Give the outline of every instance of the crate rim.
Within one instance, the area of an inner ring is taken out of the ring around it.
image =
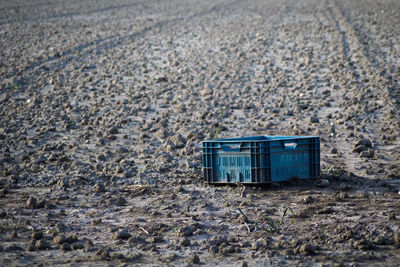
[[[260,142],[277,141],[284,140],[299,139],[320,138],[320,136],[272,136],[263,135],[259,136],[248,136],[236,138],[217,139],[215,140],[205,140],[200,143],[211,142],[239,142],[237,141],[246,142]],[[251,140],[254,138],[259,138],[257,137],[261,138],[261,137],[265,138],[266,137],[271,137],[275,139],[267,140],[269,139],[261,140]],[[253,138],[251,139],[245,139],[247,138]]]

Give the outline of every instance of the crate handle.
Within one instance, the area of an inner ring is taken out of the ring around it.
[[[285,150],[295,150],[297,146],[297,143],[293,142],[289,143],[285,143],[284,146]]]
[[[226,152],[239,152],[241,148],[241,143],[237,143],[239,144],[232,144],[226,145],[228,144],[224,144],[222,145],[221,143],[221,149]]]

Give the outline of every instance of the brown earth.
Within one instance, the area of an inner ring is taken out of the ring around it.
[[[0,265],[197,265],[269,266],[294,265],[352,266],[369,265],[397,266],[400,261],[400,85],[400,2],[393,0],[372,1],[258,0],[150,1],[128,0],[15,1],[5,0],[0,2],[0,148]],[[203,182],[201,140],[252,135],[317,135],[321,137],[321,180],[294,181],[262,187],[210,186]]]

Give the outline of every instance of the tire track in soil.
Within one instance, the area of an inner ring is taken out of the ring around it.
[[[8,6],[0,7],[0,11],[7,10],[9,10],[21,8],[38,7],[49,6],[53,6],[59,3],[61,3],[65,1],[63,0],[55,0],[55,1],[48,2],[50,1],[43,1],[41,2],[39,1],[34,4],[27,4],[29,3],[24,4],[20,4]],[[76,0],[74,1],[72,0],[67,2],[69,2],[69,4],[73,4],[75,2],[80,2],[80,0]]]
[[[336,29],[337,35],[341,41],[340,44],[342,52],[342,60],[347,65],[343,70],[345,73],[347,67],[355,80],[355,88],[350,90],[357,94],[360,89],[364,86],[360,68],[352,59],[354,52],[354,48],[351,37],[346,28],[340,15],[335,7],[331,2],[325,1],[324,4],[326,12],[325,15],[328,22],[330,24]],[[343,166],[350,170],[355,170],[360,169],[357,167],[363,165],[361,158],[352,152],[352,144],[341,134],[337,134],[332,141],[337,144],[336,147],[339,147],[345,158],[344,160],[339,160]],[[334,94],[339,97],[334,97],[336,103],[334,104],[342,110],[345,104],[342,96],[346,96],[349,92],[348,85],[344,84],[339,80],[334,77],[335,83],[341,84]],[[341,133],[345,133],[345,125],[336,124],[336,132]],[[355,175],[365,175],[362,173],[356,172]]]
[[[241,79],[246,76],[241,73],[246,70],[254,68],[253,67],[248,60],[243,62],[247,64],[242,64],[242,62],[237,66],[236,75],[237,79],[232,79],[228,87],[230,87],[235,83],[237,87],[241,88],[246,86],[247,80]],[[282,3],[286,6],[285,7],[278,17],[271,21],[270,22],[271,25],[275,25],[280,23],[283,19],[290,11],[290,5],[286,3]],[[278,32],[275,30],[273,30],[268,39],[263,40],[264,44],[264,47],[268,48],[272,46],[275,42],[278,36]],[[255,73],[253,73],[251,78],[255,78]],[[268,50],[264,52],[268,53]],[[250,51],[249,54],[251,53]]]
[[[394,122],[394,126],[397,132],[400,132],[400,121],[398,113],[400,106],[399,97],[400,87],[397,80],[390,75],[380,75],[378,85],[382,88],[386,89],[386,95],[378,89],[372,90],[373,97],[384,101],[384,108],[377,110],[372,113],[372,117],[378,113],[378,121],[374,123],[373,119],[369,124],[368,130],[374,137],[378,138],[386,133],[385,129],[388,123],[387,118],[387,113],[392,113],[392,119]],[[386,70],[386,67],[378,62],[385,62],[383,58],[375,58],[380,54],[387,58],[384,51],[378,47],[375,48],[379,51],[375,57],[371,52],[369,48],[361,41],[361,29],[357,28],[350,22],[350,18],[346,17],[345,13],[338,0],[334,0],[334,11],[347,32],[350,32],[351,44],[353,46],[353,50],[358,50],[361,57],[361,69],[369,75],[363,78],[367,80],[360,89],[366,92],[367,90],[368,77],[372,77],[376,78],[376,74]],[[390,162],[392,158],[393,160],[392,164],[399,165],[400,161],[400,141],[397,137],[397,139],[388,144],[378,144],[378,147],[384,157]],[[365,99],[365,95],[363,91],[360,95]],[[378,162],[376,164],[385,164],[385,161]],[[367,111],[366,117],[371,117],[369,112]]]
[[[43,68],[46,70],[55,68],[56,69],[65,67],[70,62],[77,58],[75,54],[79,53],[83,57],[84,57],[94,52],[99,53],[115,47],[127,41],[133,42],[136,39],[157,28],[162,29],[160,28],[180,22],[186,22],[194,19],[222,9],[223,8],[233,5],[244,0],[235,0],[235,1],[226,3],[224,2],[217,4],[212,7],[190,16],[186,18],[181,16],[173,19],[167,19],[154,23],[128,35],[122,36],[116,34],[85,43],[66,50],[65,52],[58,53],[43,60],[37,60],[18,72],[10,75],[4,78],[8,79],[14,76],[23,74],[28,71]],[[66,58],[59,60],[61,56]]]
[[[0,26],[13,23],[25,23],[39,21],[47,20],[64,18],[76,16],[89,15],[95,15],[95,14],[107,12],[112,10],[116,10],[120,9],[133,7],[141,4],[145,4],[145,2],[141,3],[134,3],[119,5],[112,5],[107,7],[96,9],[90,10],[86,12],[71,12],[52,15],[44,16],[39,16],[30,18],[18,19],[11,20],[5,21],[0,23]],[[19,7],[14,7],[17,8]]]
[[[378,140],[382,134],[380,130],[384,127],[385,122],[380,120],[384,115],[379,109],[372,112],[368,111],[368,101],[365,98],[369,93],[375,98],[379,98],[379,92],[369,91],[369,82],[368,77],[374,76],[371,70],[373,67],[377,73],[379,68],[368,55],[366,55],[364,50],[353,26],[347,22],[342,11],[338,7],[337,0],[332,3],[325,2],[329,22],[334,24],[336,29],[341,35],[341,45],[343,48],[343,59],[348,65],[353,74],[353,77],[356,78],[356,88],[349,90],[344,83],[341,88],[343,97],[351,93],[355,94],[350,98],[357,99],[364,99],[366,100],[353,102],[352,106],[357,108],[358,112],[362,112],[357,114],[361,119],[368,121],[362,133],[368,135],[363,137],[372,138],[380,151],[380,156],[387,159],[383,161],[379,160],[368,161],[368,165],[374,165],[372,170],[366,170],[367,176],[372,177],[379,176],[373,170],[382,169],[375,166],[387,164],[387,161],[391,156],[393,148],[399,146],[399,140],[389,145],[380,145]],[[342,138],[338,137],[340,145],[346,157],[345,165],[353,170],[360,169],[360,166],[365,166],[365,159],[361,158],[356,154],[352,152],[352,145],[347,138]],[[341,99],[334,99],[339,102],[338,105],[345,108],[346,103]],[[365,173],[356,173],[356,174],[365,176]],[[393,159],[398,162],[398,156]],[[340,128],[345,132],[344,127]],[[361,167],[361,170],[366,168]]]
[[[340,20],[340,24],[344,26],[345,31],[350,32],[349,36],[351,40],[351,46],[356,50],[360,51],[361,60],[363,64],[369,67],[375,69],[369,72],[387,72],[388,68],[387,64],[379,63],[381,62],[385,62],[385,58],[389,58],[389,55],[378,46],[373,47],[380,52],[372,53],[372,49],[369,48],[365,42],[362,42],[362,36],[368,36],[367,32],[363,34],[362,29],[354,26],[346,15],[343,9],[338,0],[334,0],[333,10],[334,12]],[[397,95],[393,95],[394,89],[399,89],[399,84],[392,75],[389,75],[383,78],[387,81],[386,82],[382,82],[383,84],[394,81],[390,86],[384,86],[387,90],[389,95],[396,100]],[[392,101],[391,105],[392,104],[396,105],[395,101]],[[398,109],[398,107],[395,108]]]
[[[396,69],[396,64],[390,60],[390,57],[386,51],[382,50],[375,40],[369,37],[373,35],[366,29],[369,32],[364,32],[362,28],[354,26],[351,22],[351,19],[346,15],[344,11],[344,7],[340,5],[338,0],[335,0],[334,2],[337,9],[340,13],[341,17],[351,30],[357,42],[358,47],[362,52],[362,56],[367,60],[369,65],[373,68],[375,73],[380,73],[379,76],[382,81],[382,85],[386,84],[387,86],[383,86],[386,90],[388,95],[391,99],[390,105],[396,110],[400,110],[400,85],[397,79],[399,74],[398,71],[391,75],[389,69]],[[370,43],[374,43],[374,49],[369,48]],[[370,40],[370,42],[363,42],[366,38]],[[390,63],[386,61],[389,59]],[[373,52],[375,50],[379,52]]]
[[[364,85],[362,81],[364,77],[361,73],[360,67],[356,65],[359,65],[351,58],[354,56],[357,46],[358,40],[356,40],[351,36],[355,33],[348,29],[351,28],[347,25],[342,17],[340,12],[335,5],[325,2],[326,7],[329,15],[334,22],[337,30],[342,36],[341,41],[343,49],[343,53],[344,59],[348,64],[353,73],[354,78],[356,78],[358,88],[360,88]]]
[[[379,44],[377,42],[372,36],[373,36],[372,32],[366,27],[358,27],[353,24],[350,17],[346,14],[344,5],[339,2],[338,0],[334,0],[335,5],[338,11],[340,12],[341,16],[348,26],[349,25],[353,30],[354,34],[359,41],[359,44],[363,52],[363,54],[368,60],[370,64],[374,67],[379,70],[387,70],[391,68],[395,67],[395,63],[391,62],[392,66],[387,64],[391,59],[387,52],[381,49]],[[373,49],[368,45],[373,44]],[[368,39],[369,43],[363,42]]]

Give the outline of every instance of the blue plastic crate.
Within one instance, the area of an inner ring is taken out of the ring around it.
[[[204,180],[209,183],[235,183],[262,184],[289,180],[294,179],[316,178],[320,176],[320,142],[319,137],[313,136],[257,136],[255,137],[248,137],[229,139],[211,140],[203,141],[203,166]]]

